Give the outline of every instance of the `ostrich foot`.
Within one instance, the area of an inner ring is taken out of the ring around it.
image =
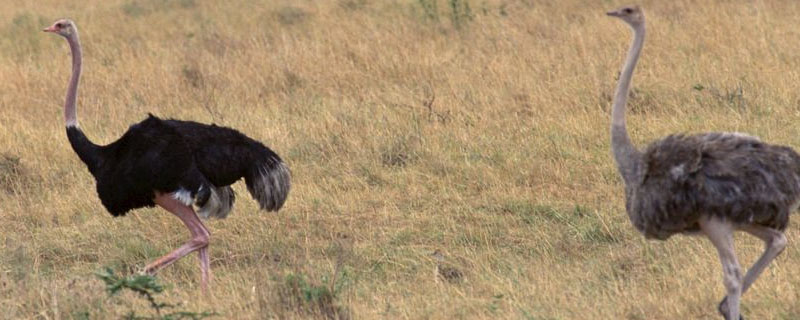
[[[728,314],[727,296],[719,303],[718,308],[718,310],[723,317],[727,320],[729,320],[726,315]],[[741,315],[740,314],[739,320],[744,320],[743,316]]]

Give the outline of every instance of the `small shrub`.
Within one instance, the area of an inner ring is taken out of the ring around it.
[[[125,15],[135,18],[145,16],[153,13],[157,13],[177,9],[189,9],[194,8],[198,5],[195,0],[180,0],[176,1],[156,0],[132,0],[124,3],[120,8]]]
[[[418,0],[418,2],[423,11],[423,15],[428,19],[435,21],[439,21],[438,2],[437,0]]]
[[[327,319],[345,320],[350,319],[348,310],[338,305],[337,300],[338,294],[341,288],[340,281],[333,280],[330,286],[331,287],[310,282],[304,275],[290,273],[284,279],[277,289],[281,307],[285,309],[289,309],[306,317],[317,317]],[[345,277],[341,276],[336,279],[342,279]]]
[[[284,77],[284,82],[285,90],[289,93],[294,92],[295,90],[304,86],[305,82],[301,76],[285,68],[283,73]]]
[[[146,15],[150,12],[137,1],[131,1],[123,4],[121,9],[125,15],[132,17],[138,17]]]
[[[448,4],[449,12],[447,16],[452,24],[456,29],[460,28],[467,22],[473,19],[473,13],[468,0],[447,0]],[[438,22],[440,21],[440,14],[438,0],[418,0],[417,2],[422,10],[422,13],[425,18],[431,21]]]
[[[740,83],[732,88],[725,88],[719,89],[712,85],[705,86],[701,84],[696,84],[691,88],[698,92],[702,93],[704,92],[711,97],[713,102],[720,106],[722,106],[737,110],[745,110],[748,108],[749,104],[745,96],[744,83]]]
[[[453,24],[456,28],[460,28],[464,23],[473,19],[472,11],[469,4],[468,0],[449,0],[450,12],[450,18]]]
[[[394,147],[381,154],[381,159],[383,164],[388,167],[404,167],[412,160],[412,156],[401,147]]]
[[[381,161],[384,166],[389,167],[404,167],[418,160],[419,156],[416,150],[416,138],[412,136],[408,136],[404,137],[400,137],[390,145],[383,148],[381,152]]]
[[[339,6],[344,9],[352,11],[363,9],[367,5],[367,1],[365,0],[340,0],[339,2]]]
[[[173,308],[176,306],[171,304],[157,301],[156,296],[164,291],[164,286],[160,284],[154,276],[148,275],[136,275],[125,277],[121,277],[115,274],[111,268],[105,268],[103,271],[96,272],[96,276],[106,284],[106,290],[109,295],[113,296],[124,290],[129,290],[144,298],[148,301],[151,308],[156,312],[156,316],[144,316],[138,315],[133,310],[124,318],[130,320],[159,319],[163,320],[194,319],[192,320],[202,319],[218,315],[216,312],[199,312],[177,311],[161,314],[166,309]],[[83,314],[84,318],[89,318],[89,313]]]
[[[192,8],[196,7],[196,1],[194,0],[179,0],[178,2],[180,7],[183,8]]]
[[[19,185],[27,181],[27,172],[21,163],[19,157],[7,154],[0,154],[0,186],[6,193],[13,194]]]
[[[275,14],[279,22],[284,25],[292,25],[299,24],[305,21],[308,17],[308,13],[302,9],[297,7],[287,6],[289,7],[284,7],[276,11]]]
[[[182,69],[182,75],[185,81],[191,86],[195,88],[200,88],[204,86],[204,78],[202,72],[199,68],[188,66],[184,66]]]

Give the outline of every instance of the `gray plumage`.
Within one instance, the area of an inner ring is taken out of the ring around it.
[[[790,214],[796,209],[800,198],[800,155],[788,147],[767,144],[754,137],[737,133],[707,133],[692,135],[671,135],[652,143],[642,153],[632,144],[625,124],[625,107],[631,84],[633,72],[643,47],[645,35],[645,20],[643,12],[638,6],[631,6],[606,13],[626,22],[634,32],[634,37],[621,73],[614,98],[611,127],[611,143],[613,156],[625,186],[626,211],[633,225],[646,237],[664,240],[677,233],[704,234],[717,249],[722,266],[726,295],[717,308],[726,320],[742,319],[739,311],[741,297],[771,262],[784,250],[787,241],[783,232],[787,226]],[[734,249],[733,235],[734,231],[744,231],[764,241],[766,246],[764,253],[743,276]]]
[[[676,233],[700,231],[699,221],[703,215],[712,215],[736,224],[755,224],[782,231],[786,228],[791,210],[800,193],[800,155],[788,147],[769,145],[753,137],[732,133],[707,133],[694,135],[670,135],[649,145],[643,154],[635,180],[626,186],[626,208],[633,225],[648,238],[665,239]]]
[[[230,212],[235,201],[235,193],[230,186],[225,186],[223,187],[211,187],[209,197],[208,199],[197,211],[198,216],[204,219],[214,218],[221,219],[225,219]]]

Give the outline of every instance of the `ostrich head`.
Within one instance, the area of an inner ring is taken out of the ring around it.
[[[640,25],[644,22],[644,14],[642,10],[639,6],[634,5],[630,6],[625,6],[612,11],[607,12],[607,15],[619,18],[626,22],[632,27],[636,27]]]
[[[70,37],[77,33],[77,28],[74,22],[68,19],[60,19],[52,25],[42,30],[45,32],[50,32],[58,34],[65,37]]]

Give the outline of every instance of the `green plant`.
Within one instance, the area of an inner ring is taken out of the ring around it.
[[[149,14],[149,10],[141,5],[139,2],[133,1],[124,3],[121,7],[121,9],[125,15],[136,18],[136,17],[140,17]]]
[[[439,21],[438,6],[437,0],[418,0],[418,2],[421,7],[423,11],[423,15],[427,18],[433,21]]]
[[[472,20],[473,16],[472,10],[468,0],[448,0],[449,14],[449,19],[455,28],[460,28],[468,21]],[[436,22],[440,22],[440,17],[438,0],[418,0],[418,3],[422,9],[423,16],[427,19]]]
[[[699,84],[695,84],[692,89],[699,92],[707,92],[707,93],[717,105],[724,106],[738,110],[744,110],[748,108],[749,104],[745,94],[745,90],[744,88],[746,84],[743,81],[731,88],[718,88],[711,84],[707,85]]]
[[[149,303],[151,308],[155,310],[156,316],[145,316],[137,315],[135,311],[131,311],[126,315],[125,319],[134,320],[157,319],[166,320],[189,319],[204,319],[218,314],[215,312],[199,312],[178,311],[162,314],[163,309],[174,308],[174,305],[164,302],[158,302],[155,296],[164,291],[164,286],[158,283],[157,279],[153,276],[149,275],[134,275],[126,277],[121,277],[115,274],[111,268],[106,267],[104,270],[95,273],[106,285],[106,290],[109,295],[113,296],[126,289],[131,291],[145,298]]]
[[[273,292],[276,296],[277,305],[275,305],[273,311],[277,311],[279,318],[285,317],[284,312],[292,313],[307,318],[315,318],[345,320],[350,318],[349,310],[338,302],[340,293],[348,281],[349,275],[345,270],[339,270],[330,278],[323,276],[320,282],[313,281],[303,274],[295,273],[290,273],[282,278],[275,278],[278,282],[277,289]]]
[[[468,0],[449,0],[450,12],[450,17],[453,24],[456,28],[460,28],[463,24],[473,18],[472,11],[469,4]]]
[[[327,319],[350,319],[347,310],[337,305],[336,301],[339,290],[339,285],[334,281],[330,287],[323,284],[316,284],[308,281],[306,277],[301,274],[290,274],[285,277],[281,295],[284,304],[309,315],[313,314],[317,314]]]

